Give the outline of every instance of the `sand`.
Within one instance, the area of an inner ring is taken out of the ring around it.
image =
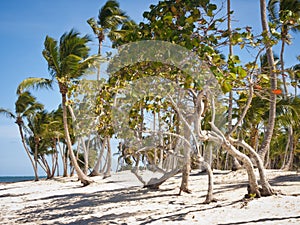
[[[295,172],[287,172],[272,170],[267,170],[267,175],[274,190],[281,190],[282,194],[246,201],[242,198],[246,195],[247,176],[244,170],[234,172],[226,171],[214,171],[214,196],[219,201],[209,204],[204,204],[207,187],[207,175],[194,171],[191,176],[190,183],[191,194],[183,193],[180,197],[178,195],[181,178],[177,175],[161,185],[160,190],[151,190],[145,189],[132,173],[128,171],[119,172],[104,180],[100,177],[95,178],[95,183],[83,188],[76,178],[57,178],[53,180],[44,180],[37,182],[32,181],[4,184],[0,184],[0,224],[106,224],[217,224],[222,225],[229,224],[300,224],[300,175]],[[148,173],[143,174],[149,178],[152,174]]]

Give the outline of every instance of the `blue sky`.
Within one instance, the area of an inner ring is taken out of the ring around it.
[[[14,103],[16,99],[15,91],[19,83],[24,79],[31,76],[36,77],[49,77],[46,62],[42,56],[43,44],[46,34],[58,40],[62,34],[74,28],[83,34],[92,34],[90,27],[85,21],[91,17],[97,17],[99,10],[105,1],[103,0],[67,0],[12,0],[10,1],[0,1],[0,40],[1,59],[0,63],[1,67],[0,98],[0,107],[6,108],[14,110]],[[29,160],[25,154],[20,141],[17,127],[13,121],[0,116],[0,176],[9,175],[32,175],[33,173]],[[257,34],[261,32],[259,9],[259,0],[232,0],[232,6],[236,13],[233,17],[235,25],[243,26],[250,25]],[[138,22],[142,20],[142,13],[148,9],[149,5],[159,1],[155,0],[120,0],[120,7],[133,19]],[[49,111],[57,107],[60,101],[60,97],[56,91],[45,91],[32,92],[38,97],[38,101],[43,102]],[[288,47],[285,54],[289,56],[287,63],[291,65],[296,62],[295,57],[300,54],[300,40],[299,33],[294,41],[293,47]],[[97,51],[95,43],[91,45],[93,55]]]

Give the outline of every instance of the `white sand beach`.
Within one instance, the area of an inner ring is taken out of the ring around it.
[[[144,188],[131,172],[127,171],[117,173],[104,180],[100,177],[95,178],[95,183],[83,188],[76,178],[56,178],[52,180],[43,180],[38,182],[30,181],[4,184],[0,184],[0,224],[81,224],[194,224],[217,224],[221,225],[244,224],[300,224],[300,174],[295,172],[288,172],[273,170],[267,170],[269,181],[275,190],[281,190],[282,194],[246,201],[242,198],[246,195],[247,176],[244,170],[234,172],[224,171],[214,171],[214,196],[219,201],[209,204],[204,204],[207,187],[207,174],[193,172],[190,178],[190,187],[193,192],[189,194],[184,193],[178,197],[181,176],[177,175],[161,185],[160,190],[149,190]]]

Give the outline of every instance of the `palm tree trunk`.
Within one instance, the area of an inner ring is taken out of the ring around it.
[[[228,20],[227,25],[229,33],[229,56],[233,56],[233,49],[231,41],[232,37],[231,26],[231,0],[227,0],[227,18]],[[228,132],[231,132],[232,128],[232,122],[233,104],[233,92],[232,89],[229,93],[228,106]],[[232,170],[235,171],[241,168],[241,166],[238,161],[235,157],[231,156],[232,162]]]
[[[98,56],[102,57],[101,56],[101,53],[103,41],[102,38],[98,37],[99,44],[98,49]],[[97,80],[99,81],[100,80],[101,68],[101,64],[99,63],[97,70]]]
[[[227,0],[227,24],[229,35],[229,56],[230,58],[233,54],[233,50],[231,41],[232,37],[231,28],[231,12],[230,14],[231,8],[231,1],[229,0]],[[228,132],[231,132],[232,126],[232,121],[233,103],[233,95],[232,91],[229,92],[228,107]]]
[[[286,76],[284,72],[285,72],[284,59],[285,44],[285,40],[286,32],[285,30],[282,31],[281,46],[280,59],[281,71],[283,84],[284,90],[284,97],[287,97],[288,92],[286,80]],[[282,29],[284,29],[283,27]]]
[[[272,48],[272,46],[270,46],[269,42],[266,41],[265,46],[266,44],[266,51],[268,62],[270,73],[270,106],[268,122],[267,127],[262,144],[258,152],[263,162],[265,162],[265,157],[270,147],[270,144],[272,137],[275,124],[276,112],[276,96],[277,95],[272,92],[277,88],[277,76],[275,70],[275,66]],[[266,4],[265,0],[260,0],[260,4],[261,18],[263,32],[267,38],[270,38],[269,30],[268,25],[266,13]]]
[[[58,160],[58,152],[56,148],[56,147],[54,148],[55,152],[52,156],[52,164],[51,177],[52,179],[55,175],[56,170],[58,173],[58,177],[59,175]]]
[[[290,151],[288,155],[288,157],[285,164],[284,164],[282,169],[288,171],[286,170],[290,170],[292,166],[293,162],[293,157],[295,145],[297,143],[293,143],[295,142],[293,134],[293,130],[291,126],[289,126],[288,129],[288,147]]]
[[[50,179],[51,177],[51,172],[50,167],[47,161],[43,155],[39,156],[41,157],[41,161],[44,166],[44,169],[46,173],[47,177],[47,179]]]
[[[21,138],[22,143],[25,150],[29,158],[31,163],[34,170],[35,177],[35,181],[38,181],[39,179],[36,166],[35,165],[34,161],[31,156],[29,151],[26,145],[24,136],[22,128],[22,125],[21,124],[17,122],[18,128],[19,126],[19,131]]]
[[[35,166],[36,174],[38,174],[38,144],[36,140],[35,139],[35,143],[34,158]],[[40,179],[37,177],[36,176],[35,181],[37,181]]]
[[[288,90],[287,86],[286,79],[284,64],[284,58],[285,44],[285,40],[287,33],[287,29],[286,31],[285,26],[282,27],[281,37],[282,35],[281,42],[280,63],[281,67],[282,78],[284,90],[284,99],[287,100],[288,98]],[[284,162],[286,162],[284,158],[283,169],[285,170],[289,170],[291,165],[291,161],[293,157],[294,147],[293,144],[293,127],[292,125],[288,125],[288,143],[287,147],[290,151],[289,157],[287,163]]]
[[[99,176],[100,174],[100,172],[99,172],[102,159],[105,147],[107,140],[107,138],[104,138],[102,144],[101,143],[101,148],[98,156],[97,161],[92,171],[89,176]]]
[[[67,100],[65,88],[67,88],[62,84],[60,82],[59,87],[60,85],[60,90],[62,97],[62,103],[63,117],[63,121],[65,134],[66,142],[68,147],[68,151],[70,156],[71,162],[73,166],[76,171],[77,175],[79,179],[83,184],[84,186],[88,185],[93,182],[87,175],[85,175],[78,165],[77,160],[72,149],[71,139],[70,137],[68,125],[67,116],[66,100]]]
[[[63,165],[63,177],[67,177],[68,175],[68,171],[67,158],[66,154],[65,149],[62,148],[60,144],[60,139],[58,136],[58,141],[57,141],[61,156],[62,163]]]

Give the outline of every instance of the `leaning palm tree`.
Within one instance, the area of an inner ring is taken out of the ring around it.
[[[276,110],[276,94],[272,92],[277,89],[277,77],[274,57],[272,47],[268,41],[265,45],[266,49],[266,54],[269,68],[270,86],[270,105],[269,112],[268,123],[266,127],[266,130],[263,141],[258,152],[258,153],[264,163],[265,157],[270,148],[270,144],[275,124]],[[261,21],[263,33],[267,36],[265,37],[270,38],[269,26],[268,24],[266,12],[266,0],[260,0],[260,7]]]
[[[24,148],[29,158],[31,163],[34,170],[35,177],[35,181],[39,180],[37,168],[37,159],[36,157],[32,158],[31,155],[30,151],[26,143],[25,139],[24,130],[27,131],[27,129],[24,123],[24,119],[29,117],[36,112],[42,110],[44,106],[36,101],[36,98],[32,96],[29,92],[26,91],[19,94],[17,101],[15,103],[15,112],[13,112],[7,109],[0,108],[0,114],[2,114],[6,116],[15,120],[15,122],[18,126],[21,139]]]
[[[97,37],[98,41],[98,55],[101,55],[102,47],[106,34],[110,37],[114,37],[115,35],[114,34],[119,25],[121,25],[127,18],[126,14],[120,9],[119,4],[117,1],[113,0],[108,0],[105,4],[99,11],[98,17],[98,21],[97,21],[93,18],[88,19],[87,22],[90,26]],[[99,68],[97,75],[97,79],[100,80],[100,70]]]
[[[73,152],[67,116],[67,108],[66,104],[68,99],[68,91],[73,81],[77,80],[86,73],[88,69],[94,67],[98,57],[94,56],[89,57],[89,49],[86,44],[91,40],[88,36],[79,37],[81,34],[72,29],[70,32],[64,33],[61,37],[59,42],[51,37],[47,36],[44,43],[43,55],[48,63],[48,68],[52,79],[38,78],[27,78],[18,86],[18,91],[22,91],[24,89],[32,87],[38,88],[43,87],[48,87],[52,85],[54,81],[57,81],[61,97],[61,103],[63,114],[63,122],[65,135],[65,139],[67,144],[69,156],[79,178],[83,185],[87,185],[94,181],[85,175],[78,165],[76,157]]]
[[[65,137],[64,133],[63,122],[63,118],[61,106],[59,105],[57,109],[52,111],[49,115],[50,119],[50,123],[46,124],[44,129],[48,131],[47,132],[46,134],[47,138],[52,139],[53,145],[53,149],[57,149],[56,150],[58,156],[58,152],[60,152],[61,160],[62,160],[63,172],[63,177],[67,177],[68,175],[68,155],[64,137]],[[56,157],[55,160],[59,160]],[[59,173],[58,169],[57,170]]]
[[[29,138],[28,137],[29,143],[29,145],[33,151],[32,151],[34,155],[35,167],[37,168],[38,163],[38,159],[40,142],[41,142],[44,131],[42,128],[43,123],[46,123],[47,121],[47,115],[46,111],[40,111],[42,112],[37,112],[32,114],[27,117],[28,122],[28,126],[31,132],[31,134]]]
[[[41,168],[45,171],[47,175],[47,180],[53,177],[55,173],[57,166],[57,152],[56,147],[57,143],[56,138],[57,134],[52,130],[53,125],[62,124],[57,121],[53,121],[52,114],[47,112],[46,110],[36,112],[28,117],[27,118],[28,123],[28,127],[31,131],[29,136],[25,138],[34,156],[35,165],[39,164]],[[52,159],[52,170],[48,160]],[[45,157],[50,156],[52,157]]]

